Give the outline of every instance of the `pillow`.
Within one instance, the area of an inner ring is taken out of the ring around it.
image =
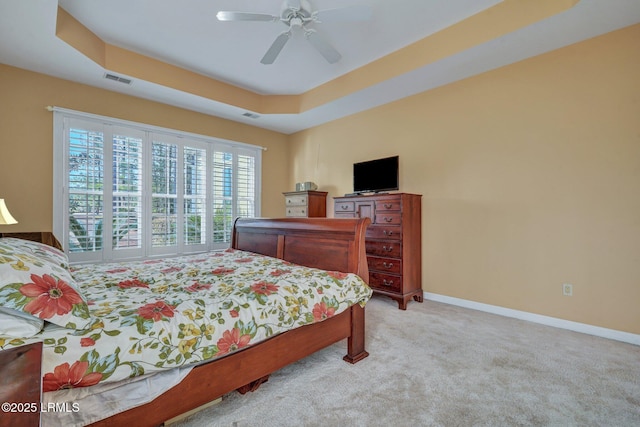
[[[44,325],[44,321],[41,319],[28,314],[10,309],[0,307],[0,335],[15,338],[26,338],[34,336],[41,331]]]
[[[68,268],[68,258],[63,252],[41,243],[13,238],[0,238],[0,307],[23,312],[66,328],[82,330],[88,328],[91,320],[86,298],[81,294]]]

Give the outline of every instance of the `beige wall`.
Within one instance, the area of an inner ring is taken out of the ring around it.
[[[268,147],[263,153],[263,173],[262,216],[279,216],[283,215],[282,192],[288,187],[288,148],[286,135],[264,130],[230,121],[112,92],[11,67],[0,64],[0,198],[5,198],[11,212],[20,224],[9,226],[0,226],[0,231],[50,231],[52,227],[52,113],[44,108],[49,105],[201,134]]]
[[[640,334],[640,64],[640,24],[606,35],[292,135],[290,188],[298,181],[314,181],[332,197],[352,191],[352,162],[399,154],[401,191],[423,194],[423,289],[429,292]],[[562,296],[561,284],[573,283],[573,297]]]
[[[0,231],[52,230],[52,114],[43,107],[52,105],[264,146],[262,213],[266,216],[282,216],[282,191],[292,190],[296,181],[315,181],[333,197],[352,191],[352,162],[399,154],[401,163],[401,190],[423,194],[423,287],[426,291],[640,334],[640,81],[640,24],[622,30],[287,137],[276,133],[168,106],[0,65],[0,193],[21,223],[13,226],[0,226]],[[574,297],[562,297],[561,283],[574,284]]]

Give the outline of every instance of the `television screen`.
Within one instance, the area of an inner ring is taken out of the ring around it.
[[[399,189],[399,180],[398,176],[399,166],[399,156],[385,158],[362,162],[353,164],[353,181],[355,193],[374,192],[397,190]]]

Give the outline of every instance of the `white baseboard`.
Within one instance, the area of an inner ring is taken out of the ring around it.
[[[640,335],[586,324],[566,320],[522,311],[481,303],[438,294],[424,292],[424,298],[432,301],[444,303],[481,311],[517,319],[529,321],[536,323],[578,332],[601,337],[624,342],[636,345],[640,345]]]

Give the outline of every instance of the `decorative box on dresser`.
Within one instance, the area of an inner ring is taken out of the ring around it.
[[[369,272],[369,284],[375,293],[387,296],[397,301],[400,309],[405,310],[408,302],[412,298],[419,303],[423,301],[421,278],[421,195],[404,193],[381,194],[337,197],[334,198],[334,214],[335,218],[369,217],[373,223],[366,230],[366,248]]]
[[[327,192],[315,191],[297,191],[293,192],[285,192],[285,213],[286,217],[326,217],[326,202]]]

